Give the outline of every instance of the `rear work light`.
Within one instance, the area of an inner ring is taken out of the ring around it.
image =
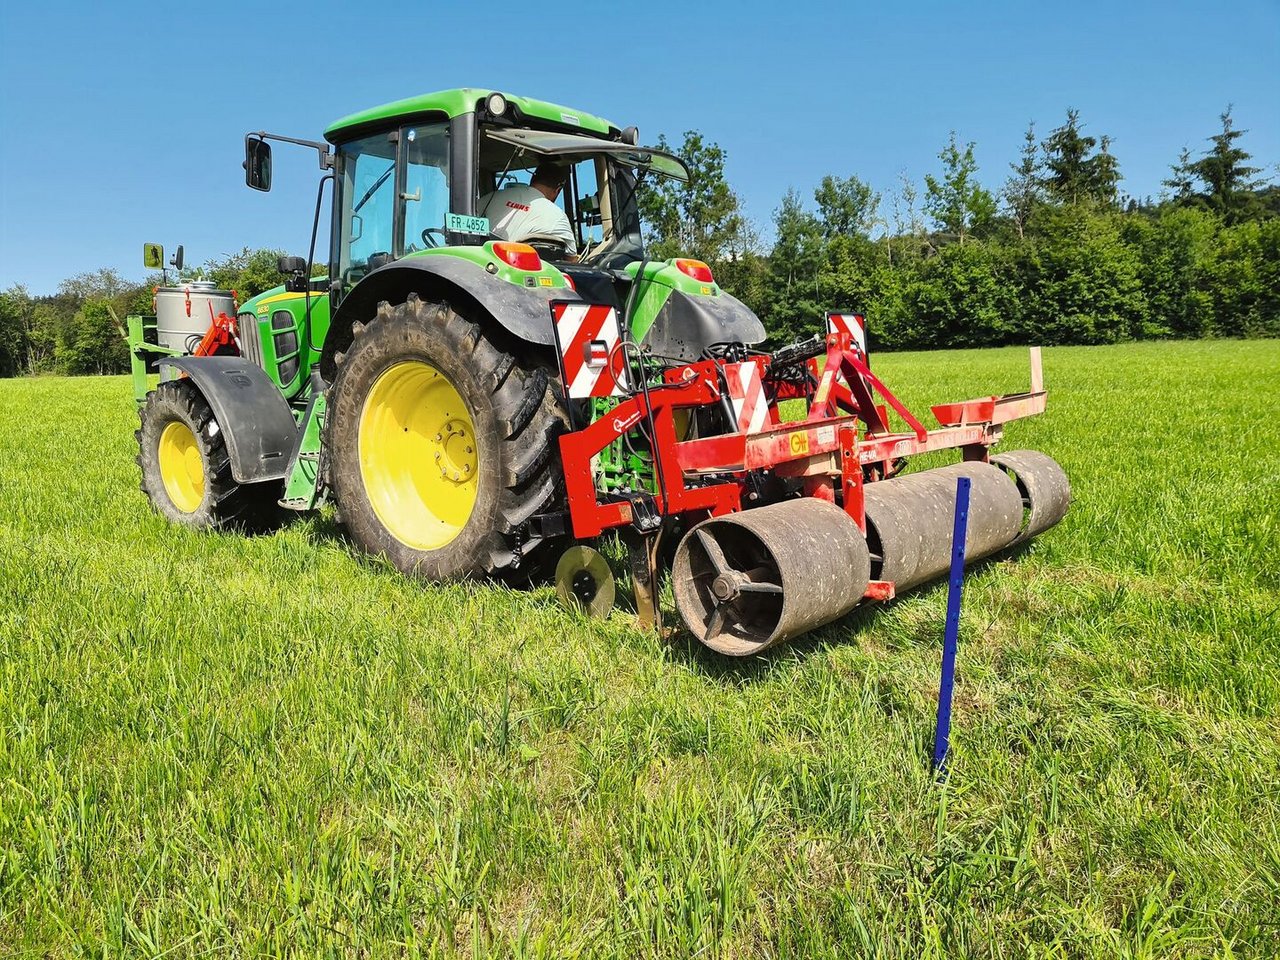
[[[509,242],[493,242],[492,247],[493,254],[509,265],[519,270],[536,272],[542,270],[542,262],[538,253],[533,247],[525,243]]]
[[[711,284],[715,281],[710,267],[704,261],[693,259],[675,259],[675,266],[684,274],[701,283]]]

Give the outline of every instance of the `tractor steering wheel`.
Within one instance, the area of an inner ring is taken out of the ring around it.
[[[429,248],[435,248],[443,245],[447,245],[447,234],[443,229],[437,228],[427,228],[421,231],[421,238],[423,242]],[[430,237],[431,234],[438,234],[442,242],[438,243]]]

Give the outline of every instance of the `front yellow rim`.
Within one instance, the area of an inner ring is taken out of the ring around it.
[[[173,504],[183,513],[194,513],[204,500],[204,468],[198,443],[193,432],[187,424],[174,420],[168,424],[161,433],[158,450],[159,467],[166,491]]]
[[[415,360],[396,363],[376,379],[365,401],[359,424],[359,455],[362,478],[370,504],[381,523],[400,542],[420,550],[439,549],[457,538],[473,512],[478,492],[478,448],[472,418],[457,389],[429,363]]]

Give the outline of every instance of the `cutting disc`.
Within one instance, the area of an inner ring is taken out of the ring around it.
[[[614,604],[615,594],[615,582],[607,561],[599,552],[588,546],[576,545],[565,550],[557,564],[555,577],[557,594],[561,602],[567,607],[578,610],[591,617],[601,619],[607,617]]]

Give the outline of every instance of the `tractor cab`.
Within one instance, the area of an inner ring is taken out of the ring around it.
[[[300,300],[293,308],[300,339],[313,345],[294,382],[301,388],[314,365],[327,382],[360,323],[366,323],[382,301],[395,302],[413,292],[434,302],[448,302],[534,346],[553,347],[550,301],[569,297],[615,307],[634,342],[663,355],[695,359],[717,343],[758,344],[766,338],[763,327],[751,311],[717,285],[707,264],[692,259],[650,260],[645,253],[636,193],[656,178],[690,179],[685,162],[667,151],[640,146],[638,132],[568,107],[492,91],[466,88],[422,95],[363,111],[335,122],[325,132],[325,142],[306,141],[260,132],[246,136],[246,183],[257,189],[270,189],[270,139],[318,148],[324,174],[316,210],[317,227],[325,183],[332,181],[329,275],[320,325],[315,323],[315,298]],[[539,169],[551,171],[557,190],[539,193]],[[523,219],[512,215],[507,204],[538,210]],[[276,337],[276,329],[262,329],[262,338]],[[318,230],[313,225],[311,267]]]
[[[346,139],[336,133],[336,172],[332,257],[337,298],[373,271],[395,260],[449,248],[479,246],[488,241],[528,242],[542,258],[611,302],[630,283],[624,269],[645,256],[635,192],[646,176],[688,180],[688,170],[679,158],[664,151],[636,146],[634,127],[612,135],[563,129],[566,123],[541,120],[518,109],[498,94],[490,96],[479,110],[459,118],[431,117],[398,122]],[[536,169],[549,166],[558,170],[564,186],[553,199],[574,238],[500,229],[497,216],[506,211],[502,193],[520,195],[519,186],[529,187]]]

